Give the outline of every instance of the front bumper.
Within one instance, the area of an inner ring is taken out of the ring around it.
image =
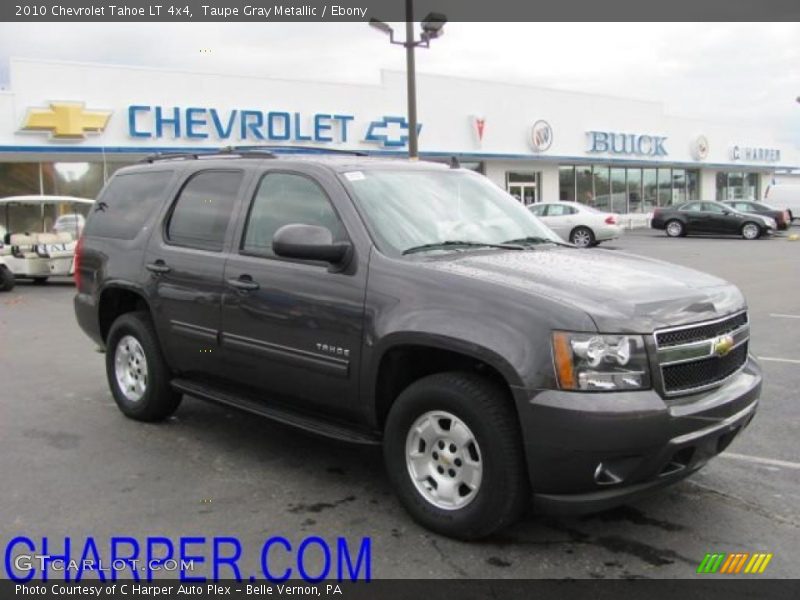
[[[582,393],[545,390],[532,395],[520,410],[529,474],[534,495],[534,504],[545,512],[563,514],[594,512],[622,504],[680,480],[701,468],[711,458],[723,451],[749,423],[757,410],[762,378],[758,364],[750,357],[742,370],[718,387],[696,394],[666,401],[655,391],[608,393]]]

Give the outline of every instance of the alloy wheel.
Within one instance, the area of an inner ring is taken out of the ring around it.
[[[129,334],[121,338],[116,347],[114,360],[116,380],[120,390],[126,399],[132,402],[138,402],[144,395],[147,389],[148,376],[147,363],[143,348],[138,340]]]
[[[483,476],[483,461],[476,438],[468,426],[454,414],[444,411],[429,411],[418,418],[408,432],[406,443],[406,461],[408,472],[417,490],[424,499],[437,508],[444,510],[454,510],[463,508],[473,501],[479,491]]]

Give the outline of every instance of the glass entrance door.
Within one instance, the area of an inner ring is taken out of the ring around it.
[[[506,188],[509,193],[522,203],[526,205],[532,204],[540,201],[540,190],[541,172],[506,172]]]
[[[522,203],[526,205],[532,204],[538,201],[538,186],[535,184],[509,184],[508,189],[509,193]]]

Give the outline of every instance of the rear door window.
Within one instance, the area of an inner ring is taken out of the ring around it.
[[[101,194],[93,208],[86,227],[86,235],[131,240],[139,233],[151,212],[157,210],[164,198],[172,175],[172,171],[148,171],[126,174],[117,174]]]
[[[232,171],[214,170],[199,172],[192,176],[182,189],[173,207],[166,230],[166,237],[170,244],[212,251],[221,251],[230,219],[244,176],[243,171]]]

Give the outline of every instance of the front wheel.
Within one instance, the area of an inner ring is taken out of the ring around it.
[[[482,538],[512,523],[520,517],[528,499],[528,481],[518,420],[509,394],[493,381],[471,373],[451,372],[431,375],[415,382],[399,395],[390,411],[385,428],[384,443],[385,462],[389,478],[401,502],[415,520],[427,528],[444,535],[465,540]]]
[[[591,229],[582,226],[574,229],[570,235],[570,242],[576,246],[583,248],[591,247],[595,242],[595,236]]]
[[[162,355],[156,334],[148,313],[144,312],[134,312],[124,314],[116,319],[112,325],[107,339],[106,362],[107,378],[114,398],[121,411],[130,418],[142,421],[158,421],[170,416],[179,406],[182,396],[171,388],[169,369]]]
[[[15,282],[13,273],[4,265],[0,265],[0,291],[10,291],[14,288]]]
[[[761,234],[761,228],[757,224],[750,222],[743,224],[741,231],[741,234],[744,239],[749,240],[753,240],[758,238]]]

